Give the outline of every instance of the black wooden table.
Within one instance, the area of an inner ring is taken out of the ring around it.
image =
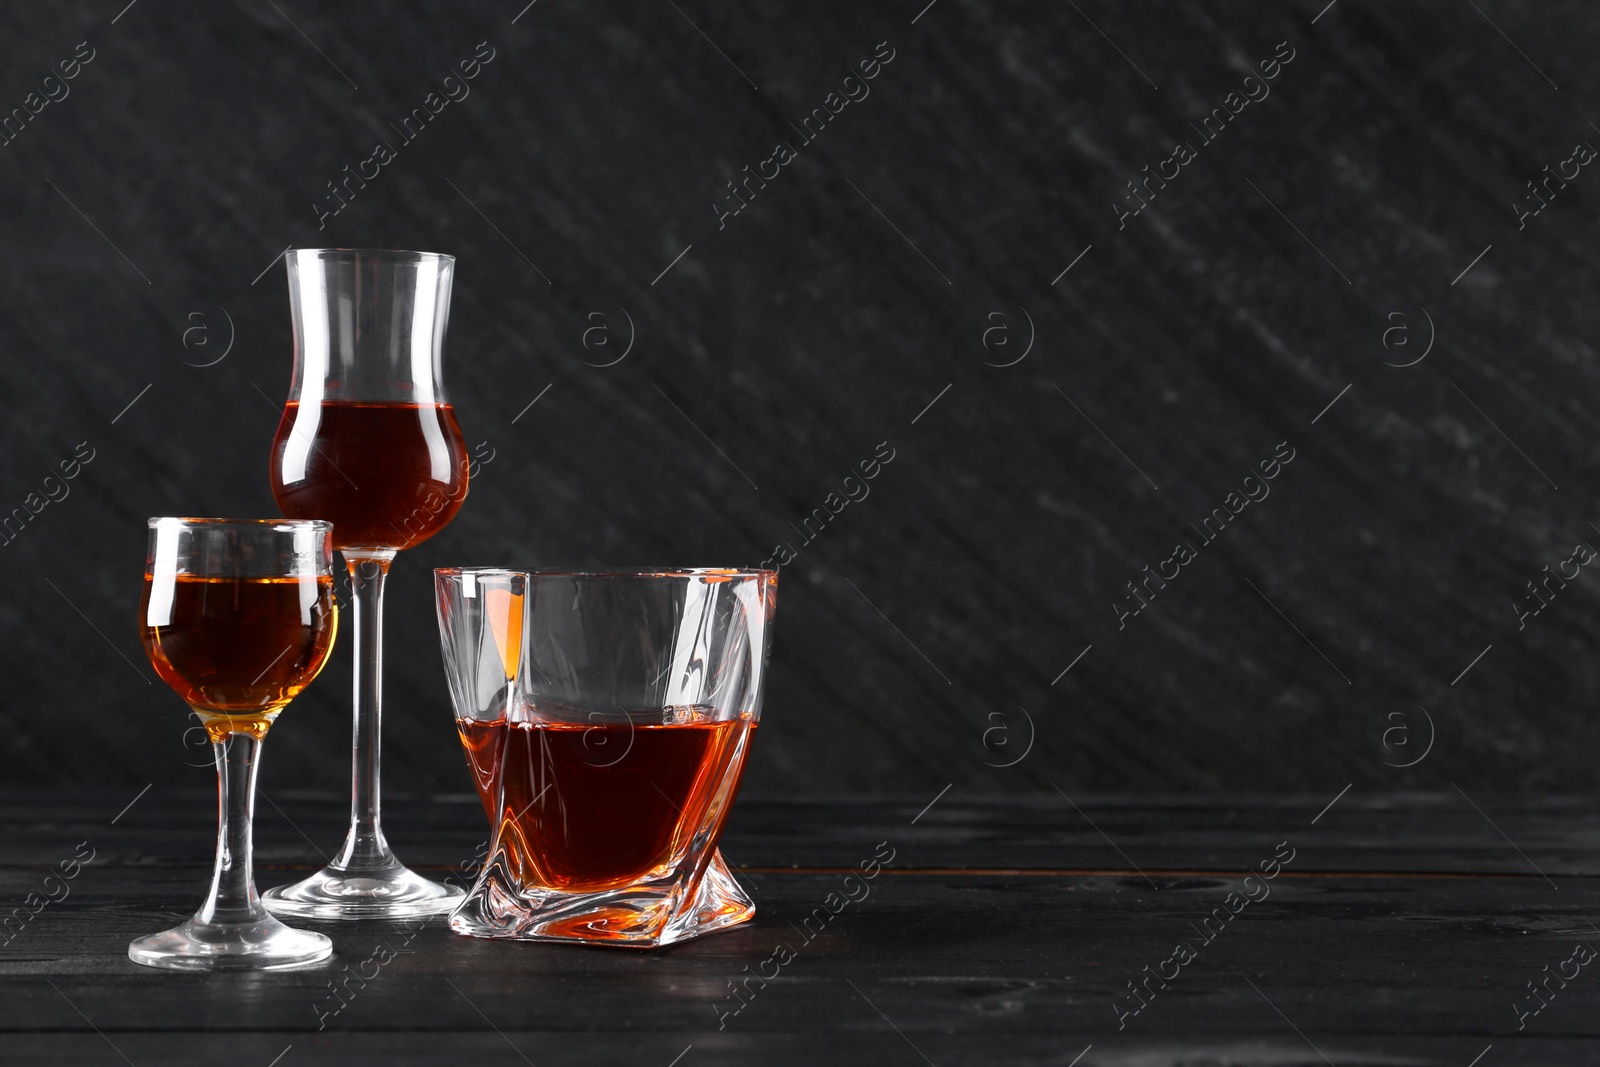
[[[442,923],[306,923],[333,936],[337,955],[321,967],[277,974],[202,976],[149,971],[126,960],[129,939],[174,923],[198,905],[209,873],[212,796],[154,788],[132,803],[130,792],[0,791],[0,901],[11,918],[0,940],[0,1063],[277,1065],[439,1063],[700,1067],[710,1064],[1340,1064],[1475,1065],[1600,1063],[1600,928],[1600,804],[1587,798],[1510,799],[1460,794],[1169,798],[1041,797],[905,799],[742,799],[723,845],[759,904],[753,925],[658,952],[480,941],[451,935]],[[269,795],[258,803],[258,882],[267,886],[299,877],[339,840],[343,804],[328,796]],[[443,878],[471,865],[485,834],[475,798],[391,799],[385,825],[404,859]],[[893,853],[875,879],[847,881],[863,862]]]

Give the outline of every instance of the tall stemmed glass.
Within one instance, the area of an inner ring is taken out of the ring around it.
[[[129,958],[144,965],[184,970],[269,969],[312,963],[331,955],[331,941],[321,934],[287,928],[263,909],[252,878],[252,823],[257,761],[262,740],[279,713],[320,671],[334,642],[337,621],[332,592],[332,554],[329,523],[310,521],[156,518],[149,521],[150,537],[140,615],[142,643],[156,671],[198,713],[213,744],[218,776],[218,843],[210,891],[200,911],[176,928],[136,939],[129,946]]]
[[[451,292],[454,257],[434,253],[353,249],[297,249],[286,253],[295,348],[290,392],[275,440],[271,473],[274,495],[286,516],[328,519],[350,575],[355,631],[352,822],[342,849],[326,868],[298,884],[269,890],[263,899],[276,913],[319,918],[400,918],[449,911],[463,891],[424,879],[399,863],[383,836],[380,815],[383,594],[386,575],[396,552],[424,541],[451,521],[467,493],[467,460],[461,434],[443,388],[441,358]]]

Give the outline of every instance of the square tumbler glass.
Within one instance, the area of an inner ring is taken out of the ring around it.
[[[493,834],[487,859],[472,890],[448,921],[457,933],[494,938],[573,941],[646,947],[670,944],[749,920],[755,909],[715,847],[737,791],[761,708],[778,575],[768,570],[697,569],[587,572],[443,568],[434,572],[441,643],[458,729]]]

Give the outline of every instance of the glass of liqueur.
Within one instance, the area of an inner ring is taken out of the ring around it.
[[[717,849],[760,715],[778,580],[775,571],[713,569],[580,572],[447,568],[434,571],[442,650],[460,737],[493,835],[487,859],[471,892],[449,919],[453,931],[479,937],[655,947],[747,922],[756,910]]]
[[[320,671],[334,642],[337,619],[333,598],[331,526],[319,521],[151,518],[149,544],[140,614],[142,644],[158,675],[198,713],[212,742],[218,775],[218,841],[210,892],[199,912],[178,927],[134,940],[127,951],[136,964],[183,970],[262,969],[291,967],[327,959],[333,949],[327,936],[286,927],[264,909],[252,881],[252,823],[256,773],[261,742],[278,714]]]
[[[454,257],[432,253],[353,249],[296,249],[286,253],[295,351],[290,393],[275,437],[271,465],[272,492],[285,515],[328,520],[350,576],[355,635],[353,754],[351,824],[343,846],[328,866],[305,881],[267,891],[265,905],[278,914],[320,918],[402,918],[447,912],[459,901],[463,891],[422,878],[400,863],[383,837],[380,814],[383,596],[388,569],[397,552],[426,540],[450,522],[467,494],[468,462],[457,421],[443,391],[441,360],[451,292]]]

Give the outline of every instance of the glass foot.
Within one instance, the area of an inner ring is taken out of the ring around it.
[[[345,870],[329,867],[298,883],[271,889],[262,894],[262,902],[272,912],[279,915],[324,919],[353,918],[412,918],[447,913],[460,903],[464,895],[464,889],[431,881],[397,864],[377,870]]]
[[[474,891],[448,921],[453,932],[478,937],[535,941],[572,941],[655,949],[750,921],[756,908],[717,850],[697,886],[687,893],[671,878],[645,880],[620,889],[583,893],[533,889],[518,886],[498,856],[492,859]]]
[[[175,928],[136,939],[129,944],[128,955],[133,962],[147,966],[192,971],[285,969],[315,963],[332,956],[332,942],[322,934],[289,928],[270,915],[263,915],[258,919],[242,922],[204,922],[194,917]]]

